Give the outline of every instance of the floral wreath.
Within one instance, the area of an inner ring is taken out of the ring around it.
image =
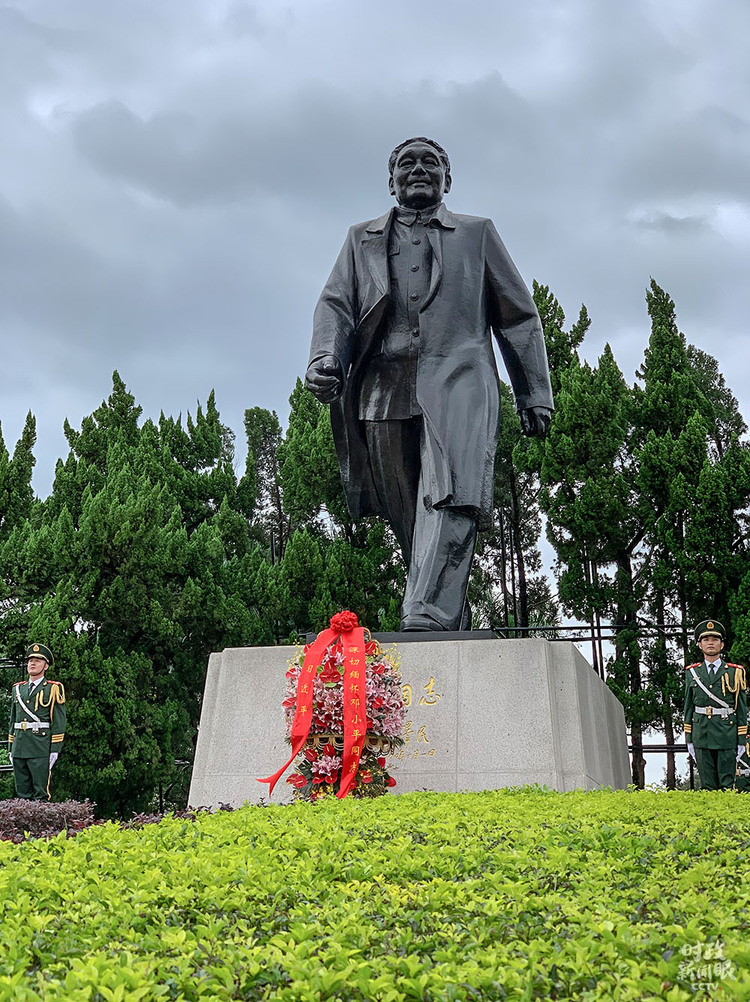
[[[294,789],[294,798],[315,801],[328,796],[344,797],[349,793],[358,798],[379,796],[397,784],[388,771],[386,756],[403,743],[402,733],[405,714],[401,676],[395,654],[384,652],[368,631],[360,627],[355,613],[344,611],[333,616],[329,627],[288,664],[286,696],[282,704],[285,711],[288,738],[292,745],[292,757],[276,774],[259,781],[270,783],[269,794],[288,766],[295,760],[295,770],[286,780]]]

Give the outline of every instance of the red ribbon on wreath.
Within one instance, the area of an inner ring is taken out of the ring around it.
[[[327,648],[340,637],[343,649],[343,708],[344,742],[340,788],[336,796],[340,799],[345,797],[354,784],[367,730],[366,693],[366,670],[364,629],[359,626],[356,614],[344,611],[332,616],[330,628],[321,632],[313,643],[305,647],[304,658],[297,685],[296,708],[291,733],[292,754],[288,761],[273,775],[257,781],[269,784],[269,797],[280,778],[299,753],[308,738],[313,716],[313,691],[315,678]]]

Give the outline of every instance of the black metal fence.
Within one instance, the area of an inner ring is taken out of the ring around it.
[[[687,648],[689,633],[685,628],[670,624],[614,624],[602,625],[599,621],[585,624],[510,626],[492,624],[492,630],[497,636],[504,639],[513,639],[534,636],[551,641],[565,641],[590,645],[592,667],[602,679],[606,680],[605,663],[605,645],[612,644],[623,630],[635,631],[639,639],[646,640],[660,638],[666,641],[674,641],[683,650]]]
[[[630,743],[627,748],[632,755],[634,751],[643,754],[658,754],[665,755],[670,753],[675,754],[681,753],[688,754],[688,750],[686,744],[652,744],[634,745]],[[692,758],[688,755],[688,767],[689,771],[688,776],[689,788],[694,791],[695,785],[695,767]]]

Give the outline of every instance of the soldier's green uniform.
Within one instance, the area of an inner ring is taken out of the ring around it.
[[[17,683],[13,686],[9,732],[9,749],[12,757],[16,792],[21,799],[50,800],[49,783],[51,768],[51,755],[60,752],[64,740],[66,724],[65,692],[62,683],[48,679],[43,675],[33,690],[31,679]],[[27,658],[44,658],[50,665],[53,660],[51,652],[45,645],[33,644],[27,650]]]
[[[688,666],[685,671],[684,727],[687,743],[693,745],[702,788],[711,790],[730,789],[734,786],[737,769],[738,746],[745,746],[747,738],[747,712],[745,667],[720,660],[720,654],[725,634],[724,627],[715,620],[705,620],[696,627],[696,639],[698,643],[709,637],[718,637],[722,643],[713,657],[721,661],[717,670],[711,672],[706,660]]]

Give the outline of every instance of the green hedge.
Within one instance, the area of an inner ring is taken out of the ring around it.
[[[732,793],[558,793],[528,789],[459,795],[420,793],[367,801],[335,800],[198,816],[198,821],[170,820],[135,831],[109,824],[87,830],[75,838],[0,844],[0,1000],[75,1000],[121,1002],[138,999],[433,1000],[556,999],[687,1000],[696,997],[750,999],[750,797]]]

